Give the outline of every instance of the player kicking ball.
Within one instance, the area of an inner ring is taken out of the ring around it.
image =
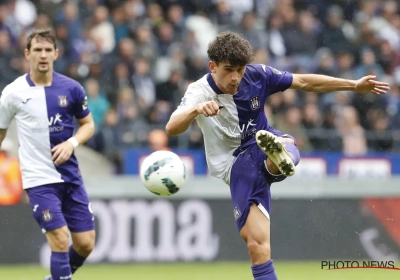
[[[209,45],[208,51],[210,72],[195,82],[189,85],[181,103],[172,115],[166,127],[168,135],[177,135],[187,130],[193,120],[196,119],[204,136],[205,150],[208,167],[213,176],[221,179],[230,186],[233,211],[239,232],[246,243],[251,260],[253,277],[257,280],[277,280],[271,256],[270,237],[270,224],[271,200],[270,187],[272,183],[281,181],[295,173],[295,166],[300,162],[300,155],[293,137],[277,130],[270,126],[264,112],[264,105],[268,96],[289,88],[313,92],[352,91],[359,93],[385,94],[390,85],[375,80],[375,76],[367,76],[355,81],[314,74],[294,74],[258,64],[250,64],[254,57],[253,50],[248,41],[238,34],[231,32],[222,32]]]
[[[93,249],[95,241],[95,230],[94,219],[88,196],[85,190],[80,173],[77,160],[74,154],[74,148],[90,139],[94,132],[94,122],[87,105],[87,98],[85,92],[79,83],[67,77],[53,71],[53,64],[57,57],[56,39],[50,29],[34,31],[28,38],[25,56],[30,64],[30,72],[18,78],[4,89],[0,98],[0,145],[12,120],[16,120],[19,143],[19,158],[22,172],[23,186],[29,198],[33,216],[44,233],[52,252],[50,264],[51,275],[44,279],[49,280],[72,279],[72,274],[82,265]],[[80,125],[74,136],[74,116]],[[69,247],[69,236],[74,244]]]

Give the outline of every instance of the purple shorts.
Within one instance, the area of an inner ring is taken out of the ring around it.
[[[37,221],[43,232],[50,231],[67,225],[71,232],[81,232],[94,230],[95,226],[94,221],[94,216],[92,211],[87,193],[84,187],[66,183],[55,183],[57,184],[52,184],[26,189],[32,209],[33,216]]]
[[[267,157],[263,151],[255,143],[246,150],[238,155],[236,160],[232,167],[230,181],[230,187],[232,202],[233,212],[239,232],[242,228],[246,221],[252,204],[256,204],[261,211],[269,218],[270,217],[271,201],[270,187],[272,183],[282,181],[287,177],[283,175],[272,175],[267,171],[265,162]],[[286,134],[282,135],[277,134],[281,137],[286,137],[295,140],[292,136]]]

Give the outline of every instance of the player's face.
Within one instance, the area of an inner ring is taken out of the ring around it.
[[[57,59],[58,55],[58,50],[55,48],[53,43],[45,39],[40,39],[34,38],[32,41],[30,50],[25,49],[25,57],[29,62],[31,71],[36,71],[40,73],[46,73],[53,70],[53,62]]]
[[[238,91],[238,87],[241,80],[245,72],[245,66],[233,66],[228,63],[219,63],[218,65],[214,62],[210,60],[209,65],[210,70],[213,74],[214,79],[217,85],[221,90],[223,92],[227,94],[234,94]]]

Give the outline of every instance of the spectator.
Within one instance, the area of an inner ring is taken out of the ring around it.
[[[101,53],[107,54],[113,51],[115,46],[116,37],[114,29],[111,23],[108,21],[109,17],[109,11],[104,6],[100,6],[95,9],[93,20],[93,26],[91,30],[91,36],[100,46]]]
[[[169,151],[171,150],[168,145],[168,136],[165,131],[165,130],[158,129],[154,129],[149,132],[148,137],[148,145],[152,152],[162,150]]]
[[[108,101],[104,95],[104,92],[101,92],[101,90],[98,81],[92,78],[91,78],[86,81],[86,85],[85,86],[88,97],[88,105],[92,113],[95,124],[97,127],[101,125],[102,124],[104,120],[104,116],[108,109],[109,109],[110,105]]]
[[[393,80],[391,92],[386,96],[377,96],[372,94],[360,95],[351,92],[320,94],[290,90],[269,97],[265,107],[270,114],[269,120],[292,129],[305,149],[339,151],[350,151],[354,143],[361,143],[361,148],[353,150],[360,154],[370,151],[381,151],[392,152],[400,148],[400,140],[387,131],[400,129],[399,83],[397,78],[400,67],[400,27],[399,2],[392,0],[370,1],[304,1],[282,0],[164,0],[155,1],[133,0],[113,0],[101,1],[91,0],[71,1],[37,0],[0,1],[0,62],[3,67],[0,73],[0,86],[5,86],[30,68],[23,56],[27,36],[34,28],[53,26],[58,36],[59,58],[55,65],[56,70],[81,82],[88,92],[89,105],[94,115],[99,139],[92,147],[106,154],[116,164],[116,173],[122,172],[122,149],[147,146],[149,132],[154,129],[162,129],[171,112],[176,106],[189,83],[198,79],[208,72],[207,46],[220,30],[236,30],[243,33],[252,43],[255,48],[255,63],[270,65],[278,69],[299,73],[310,72],[337,76],[348,79],[358,79],[361,75],[374,74],[383,80]],[[200,148],[204,145],[195,121],[186,134],[169,140],[169,147]],[[358,133],[344,133],[346,126],[354,127]],[[363,147],[365,140],[369,147]]]
[[[346,155],[365,155],[367,152],[367,145],[365,135],[365,131],[362,127],[359,122],[359,117],[357,112],[355,108],[347,106],[343,109],[339,118],[337,128],[341,135],[343,139],[343,153]]]
[[[344,32],[344,24],[343,11],[341,7],[333,5],[328,10],[325,20],[325,24],[323,28],[320,33],[319,42],[319,47],[326,47],[331,49],[334,54],[335,54],[341,51],[347,51],[352,50],[352,43],[346,36]]]
[[[156,96],[154,83],[150,75],[150,69],[148,61],[143,58],[140,58],[135,61],[135,73],[132,78],[133,83],[137,96],[139,103],[141,108],[145,110],[152,106],[155,102]]]
[[[240,23],[237,28],[236,32],[243,34],[253,47],[255,49],[262,49],[265,44],[266,44],[265,40],[265,36],[264,32],[257,27],[257,20],[256,15],[252,12],[248,12],[244,13]]]
[[[227,0],[214,0],[215,6],[215,12],[213,16],[213,21],[218,27],[219,25],[219,30],[222,31],[230,29],[234,24],[233,17],[233,13],[231,9],[228,5]]]
[[[301,111],[298,107],[290,106],[286,111],[283,118],[276,122],[276,128],[279,130],[284,131],[291,135],[295,138],[297,146],[303,151],[307,151],[311,150],[311,146],[305,129],[301,126],[302,120],[302,116]]]

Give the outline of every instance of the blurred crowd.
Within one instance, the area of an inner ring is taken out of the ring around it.
[[[89,104],[96,123],[96,135],[88,145],[118,162],[123,148],[150,147],[154,141],[166,148],[201,148],[203,144],[202,136],[195,122],[182,136],[169,138],[162,134],[171,113],[178,105],[188,85],[208,72],[207,45],[221,31],[229,30],[239,32],[249,40],[256,52],[255,63],[261,63],[295,73],[318,73],[356,80],[367,74],[377,75],[377,79],[391,83],[391,90],[386,96],[362,95],[351,92],[317,94],[290,90],[271,96],[264,107],[272,125],[296,137],[299,147],[304,151],[341,151],[347,154],[361,155],[371,151],[387,152],[400,150],[400,97],[399,93],[400,77],[400,1],[390,0],[194,0],[77,0],[73,1],[53,0],[1,0],[0,5],[0,89],[28,70],[29,66],[23,57],[26,35],[35,28],[52,26],[56,32],[60,57],[55,64],[55,70],[78,80],[87,91]],[[154,129],[157,133],[149,134]]]

